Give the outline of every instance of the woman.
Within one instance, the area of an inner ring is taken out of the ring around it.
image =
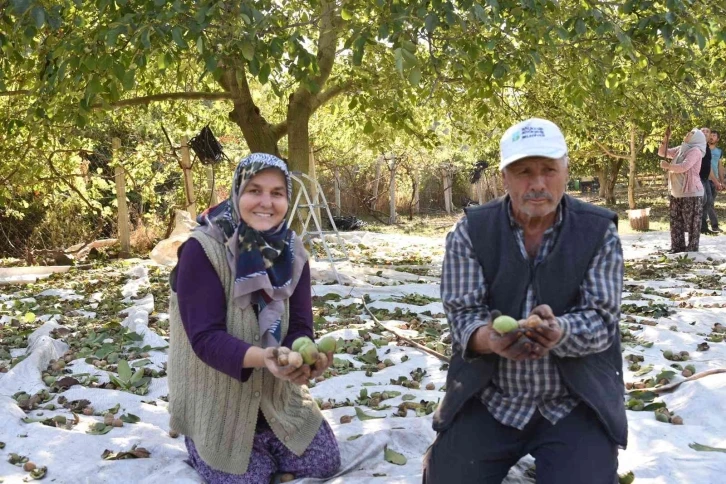
[[[209,483],[268,483],[275,473],[289,473],[297,477],[331,477],[340,465],[339,449],[333,433],[304,384],[321,374],[334,359],[329,353],[326,365],[320,359],[314,366],[304,365],[299,369],[278,366],[273,350],[280,345],[289,346],[300,336],[313,337],[310,272],[306,252],[299,237],[287,227],[284,219],[289,206],[292,183],[285,163],[275,156],[256,153],[241,161],[235,172],[229,198],[198,217],[199,225],[179,250],[179,261],[171,276],[169,376],[170,429],[184,435],[190,464]]]
[[[698,252],[699,244],[704,189],[699,176],[701,162],[706,150],[706,141],[705,136],[699,129],[695,128],[686,135],[682,144],[677,148],[667,149],[667,141],[670,135],[670,126],[666,131],[665,137],[659,149],[659,155],[673,159],[672,163],[662,160],[661,167],[669,172],[671,247],[671,253],[688,252]],[[685,232],[689,233],[688,244],[685,243]]]

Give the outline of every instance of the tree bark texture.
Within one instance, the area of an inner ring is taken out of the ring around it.
[[[113,137],[112,142],[113,157],[116,162],[115,171],[115,180],[117,200],[118,229],[120,246],[120,257],[124,258],[130,256],[130,227],[128,209],[125,188],[125,173],[124,169],[119,163],[121,140]]]
[[[636,208],[635,199],[636,164],[636,128],[634,124],[631,125],[629,168],[628,198],[629,207],[631,210]]]
[[[397,223],[396,205],[396,162],[395,160],[391,162],[390,172],[389,193],[389,224],[393,225]]]

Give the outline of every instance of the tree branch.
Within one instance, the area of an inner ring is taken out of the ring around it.
[[[94,213],[102,220],[102,215],[101,210],[93,206],[79,190],[72,183],[68,182],[64,176],[60,174],[53,164],[52,159],[57,153],[79,153],[79,150],[55,150],[47,156],[48,165],[51,170],[59,179],[82,199],[82,200],[90,209]],[[81,152],[90,153],[82,149]],[[103,224],[99,224],[100,227]]]
[[[320,107],[335,97],[349,90],[354,86],[354,82],[351,80],[347,80],[328,89],[328,90],[321,92],[314,96],[311,102],[311,114],[315,112]],[[286,118],[285,120],[272,126],[272,131],[277,141],[278,141],[288,134],[288,122]]]
[[[325,84],[331,73],[335,62],[336,52],[336,46],[338,38],[338,30],[340,23],[340,18],[334,1],[324,0],[320,2],[321,14],[317,47],[317,61],[319,69],[319,74],[310,79],[322,88]],[[304,84],[301,83],[296,91],[294,95],[297,99],[305,101],[311,100],[312,95]]]
[[[31,91],[29,90],[14,90],[12,91],[0,91],[0,97],[9,97],[14,96],[27,95],[31,93]]]
[[[617,159],[622,159],[629,160],[630,158],[631,157],[627,156],[616,154],[612,152],[606,147],[599,142],[598,140],[594,140],[595,142],[607,155]]]
[[[178,92],[176,93],[165,93],[133,98],[109,103],[109,105],[116,108],[141,105],[147,105],[152,102],[160,101],[179,100],[220,100],[233,99],[233,95],[228,92]],[[98,109],[102,107],[102,103],[96,103],[91,107]]]
[[[319,93],[313,98],[312,105],[312,110],[313,112],[333,98],[347,91],[355,85],[351,79],[331,87],[325,91]]]

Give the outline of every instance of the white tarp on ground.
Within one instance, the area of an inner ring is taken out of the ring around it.
[[[138,396],[125,392],[75,386],[63,393],[69,400],[88,399],[97,410],[121,404],[121,412],[140,416],[139,424],[127,424],[104,435],[86,434],[90,424],[102,418],[80,415],[80,423],[68,431],[35,423],[27,424],[20,421],[25,415],[10,397],[19,390],[32,393],[44,387],[39,373],[66,348],[47,335],[57,322],[46,322],[37,332],[29,349],[30,355],[7,374],[0,374],[0,440],[7,445],[0,452],[0,475],[8,482],[20,482],[28,474],[6,462],[10,452],[29,456],[37,464],[49,467],[47,479],[57,483],[202,482],[186,463],[183,439],[168,436],[168,415],[163,397],[168,393],[165,378],[154,379],[148,395]],[[421,457],[434,438],[430,416],[415,417],[410,410],[406,418],[392,416],[404,393],[429,401],[441,398],[446,375],[439,360],[415,349],[392,344],[377,349],[378,356],[391,359],[395,364],[368,377],[358,371],[334,377],[317,384],[311,391],[316,398],[354,401],[363,387],[372,392],[387,389],[401,391],[402,395],[387,401],[392,407],[381,412],[361,407],[367,414],[386,417],[340,424],[341,415],[356,415],[353,406],[323,411],[338,437],[345,473],[331,482],[360,483],[418,483],[421,479]],[[676,426],[655,421],[652,412],[628,412],[631,446],[620,454],[620,472],[635,471],[636,484],[718,484],[726,473],[726,455],[718,452],[697,452],[687,446],[692,442],[726,448],[726,414],[722,411],[726,395],[726,375],[718,375],[682,385],[677,391],[662,397],[670,409],[684,418],[685,425]],[[662,357],[662,349],[688,349],[699,371],[726,366],[726,343],[713,343],[707,353],[693,350],[716,321],[723,321],[726,309],[702,306],[726,303],[724,295],[683,294],[686,284],[676,278],[672,281],[641,281],[641,285],[675,290],[696,307],[677,310],[676,314],[657,320],[657,326],[648,326],[638,335],[655,344],[651,348],[628,347],[624,354],[641,354],[659,370],[670,363]],[[322,280],[312,287],[316,295],[335,293],[350,299],[369,294],[373,307],[400,307],[417,312],[442,310],[439,301],[424,307],[380,300],[415,293],[437,298],[439,285],[424,278],[420,284],[416,275],[387,267],[380,277],[369,267],[351,266],[338,269],[353,282],[350,287],[334,284],[325,262],[314,263]],[[444,240],[357,232],[344,235],[349,241],[377,248],[375,254],[395,258],[396,254],[415,250],[431,258],[431,265],[441,264]],[[155,346],[163,340],[148,328],[148,315],[154,304],[147,297],[136,299],[136,291],[144,286],[148,273],[140,265],[129,272],[124,294],[130,306],[124,324],[144,335],[144,344]],[[644,257],[668,246],[668,233],[623,236],[624,251],[628,259]],[[135,443],[151,451],[151,458],[120,461],[102,461],[102,450],[129,450]],[[418,367],[427,371],[419,391],[390,384],[390,379],[409,374]],[[726,237],[707,237],[702,242],[703,257],[723,258],[726,253]],[[385,445],[408,458],[403,467],[386,462],[382,456]],[[521,474],[532,462],[526,457],[521,466],[510,473],[509,483],[533,482]],[[79,359],[71,365],[75,372],[105,373]],[[157,369],[167,360],[165,352],[152,352],[150,359]],[[68,414],[66,409],[33,411],[28,416]],[[358,337],[356,330],[342,330],[347,338]],[[626,382],[635,380],[633,372],[625,371]],[[427,383],[434,383],[435,390],[424,390]],[[362,350],[366,351],[375,347],[368,341]],[[385,281],[389,286],[371,286]],[[316,482],[310,479],[297,482]]]

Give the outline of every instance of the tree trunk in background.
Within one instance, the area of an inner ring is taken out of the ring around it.
[[[416,169],[413,180],[413,193],[412,214],[420,214],[420,169]]]
[[[375,178],[373,182],[373,192],[372,196],[373,198],[371,202],[370,209],[375,211],[375,209],[379,194],[379,187],[381,175],[382,164],[384,160],[384,156],[380,155],[376,161]]]
[[[188,143],[188,137],[182,135],[181,140],[181,152],[183,173],[186,201],[187,205],[185,209],[190,213],[192,220],[196,220],[197,213],[195,195],[193,181],[193,174],[191,170],[191,161]]]
[[[312,145],[310,145],[309,152],[308,175],[314,181],[308,184],[309,194],[314,207],[310,207],[322,229],[323,223],[321,217],[321,211],[319,206],[322,202],[317,185],[317,181],[316,164]]]
[[[631,124],[630,148],[629,165],[628,199],[629,208],[632,210],[636,208],[635,199],[636,166],[636,149],[635,145],[636,141],[636,128],[634,124]]]
[[[334,185],[335,207],[335,215],[339,217],[341,216],[341,200],[340,179],[339,170],[337,166],[334,170]]]
[[[597,176],[600,183],[599,190],[599,194],[598,194],[600,198],[606,198],[607,186],[607,182],[608,178],[607,175],[607,171],[608,171],[606,166],[598,166],[596,172],[597,170]]]
[[[390,199],[389,204],[389,224],[392,225],[396,224],[397,220],[396,207],[396,167],[397,169],[395,158],[391,165],[390,172],[389,195]]]
[[[130,254],[130,228],[128,210],[125,189],[125,172],[123,167],[119,163],[121,140],[118,138],[112,138],[112,153],[113,158],[117,164],[115,167],[115,178],[117,201],[118,208],[117,212],[118,218],[118,228],[120,247],[121,245],[119,256],[126,259]]]
[[[449,170],[444,169],[442,178],[443,182],[444,194],[444,201],[445,209],[446,213],[450,215],[452,212],[452,197],[451,174]]]
[[[486,202],[486,193],[487,187],[486,176],[483,172],[478,182],[478,203],[481,205]]]
[[[607,187],[606,204],[611,205],[616,205],[615,189],[618,177],[623,163],[622,159],[608,161],[610,169],[607,180]]]
[[[498,179],[499,175],[498,174],[494,174],[491,178],[488,178],[488,183],[492,191],[493,197],[496,198],[500,196],[499,194]]]
[[[210,195],[209,206],[214,206],[218,204],[218,199],[216,191],[216,182],[215,177],[214,170],[213,166],[207,166],[206,171],[207,175],[208,187],[210,191]]]

